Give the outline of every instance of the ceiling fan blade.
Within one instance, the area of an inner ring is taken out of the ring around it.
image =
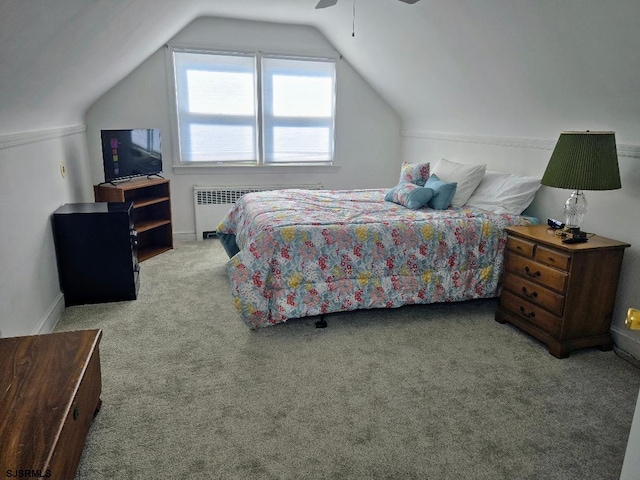
[[[418,2],[420,0],[398,0],[404,3],[410,4],[414,4]]]
[[[338,0],[320,0],[316,6],[315,9],[320,9],[325,8],[336,5]]]

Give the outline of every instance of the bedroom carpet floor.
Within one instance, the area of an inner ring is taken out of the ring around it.
[[[225,266],[227,257],[216,239],[200,242],[177,243],[174,250],[141,263],[141,285],[138,301],[67,307],[56,331],[103,328],[101,348],[103,406],[92,425],[78,471],[78,479],[148,478],[247,479],[618,479],[640,384],[640,370],[613,353],[591,348],[573,353],[568,359],[556,360],[541,343],[512,327],[494,322],[495,300],[330,314],[327,329],[315,329],[313,317],[255,331],[247,329],[233,307]]]

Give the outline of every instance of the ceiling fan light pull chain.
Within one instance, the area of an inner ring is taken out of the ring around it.
[[[352,30],[352,37],[355,37],[355,26],[356,8],[356,0],[353,0],[353,11]]]

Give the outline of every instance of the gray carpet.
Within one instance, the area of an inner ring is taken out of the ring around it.
[[[327,329],[314,329],[314,319],[303,319],[256,331],[249,330],[233,309],[225,267],[227,259],[217,239],[177,244],[175,249],[141,264],[141,290],[137,301],[73,307],[66,309],[57,331],[102,328],[103,407],[92,425],[78,472],[78,479],[146,478],[295,479],[618,479],[640,383],[640,370],[613,353],[586,348],[561,361],[549,355],[545,346],[513,327],[494,322],[495,300],[330,314]]]

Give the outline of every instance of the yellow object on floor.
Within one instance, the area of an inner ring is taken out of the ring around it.
[[[627,315],[625,324],[629,329],[634,330],[640,330],[640,310],[632,308],[629,308]]]

